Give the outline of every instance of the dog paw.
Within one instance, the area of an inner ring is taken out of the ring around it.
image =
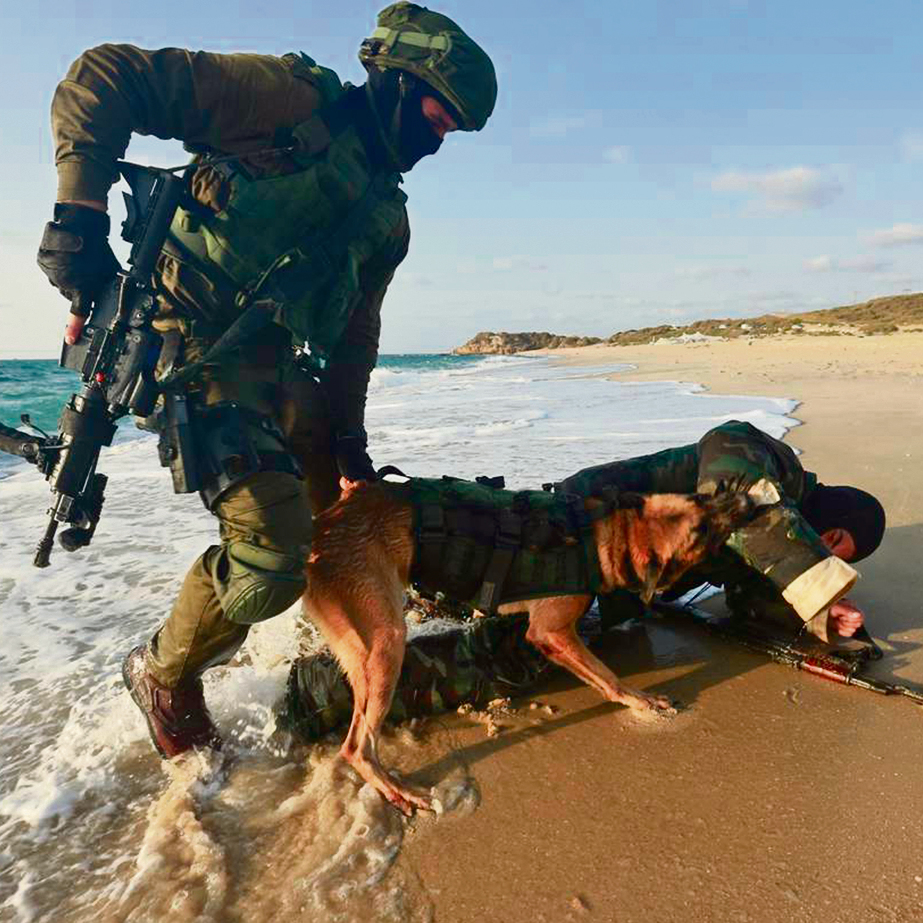
[[[677,712],[676,704],[666,696],[650,694],[635,690],[624,690],[620,698],[621,702],[631,708],[634,713],[645,715],[652,714],[665,717],[674,716]]]
[[[432,791],[425,791],[400,783],[391,776],[385,787],[379,789],[384,798],[406,816],[411,817],[415,810],[425,810],[440,813],[441,803],[435,803]]]
[[[643,710],[665,717],[671,717],[677,714],[677,709],[674,702],[667,697],[659,696],[650,696]]]

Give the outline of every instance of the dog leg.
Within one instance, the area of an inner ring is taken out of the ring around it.
[[[587,609],[591,601],[591,596],[545,598],[530,602],[528,608],[530,621],[526,638],[550,660],[565,668],[603,695],[607,700],[625,705],[636,711],[652,711],[664,714],[675,714],[676,710],[668,697],[650,694],[623,685],[615,674],[584,645],[575,630],[576,621]]]
[[[312,618],[324,634],[334,654],[346,672],[354,697],[352,721],[340,751],[342,757],[389,802],[409,816],[415,808],[432,809],[431,798],[426,792],[400,782],[385,770],[378,757],[377,748],[378,735],[388,712],[403,660],[406,630],[401,605],[401,588],[397,587],[397,600],[367,597],[362,600],[340,599],[335,602],[329,597],[318,596],[316,586],[307,593],[306,605]]]

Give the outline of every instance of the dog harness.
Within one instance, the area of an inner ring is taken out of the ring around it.
[[[617,501],[610,495],[591,511],[585,509],[584,497],[539,491],[509,491],[502,488],[503,478],[480,478],[473,482],[447,477],[439,479],[411,478],[408,487],[414,513],[415,552],[411,580],[425,595],[440,593],[485,612],[494,612],[501,603],[559,595],[596,594],[602,585],[593,523],[617,508]]]

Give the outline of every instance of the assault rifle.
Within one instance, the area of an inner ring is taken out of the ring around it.
[[[907,697],[919,705],[923,705],[923,688],[884,681],[862,671],[863,663],[838,656],[834,651],[824,652],[806,650],[793,641],[768,637],[755,633],[726,617],[716,616],[693,605],[676,603],[656,602],[653,608],[657,614],[676,617],[683,622],[692,621],[712,634],[727,640],[739,643],[752,650],[767,655],[774,661],[840,684],[853,686],[885,695],[897,695]]]
[[[164,341],[151,325],[156,309],[151,277],[176,210],[186,192],[185,178],[174,175],[180,168],[165,170],[120,161],[117,167],[132,191],[124,194],[127,216],[122,225],[122,238],[132,244],[128,272],[121,271],[96,295],[88,321],[77,344],[63,346],[59,366],[79,372],[84,386],[67,401],[59,420],[60,433],[33,435],[0,424],[0,450],[19,456],[36,465],[51,485],[52,499],[46,531],[36,550],[34,565],[47,568],[58,524],[71,525],[58,539],[68,552],[91,543],[104,500],[107,477],[96,470],[101,447],[111,445],[117,420],[129,413],[145,418],[153,412],[159,389],[154,374]],[[79,293],[74,299],[74,307],[85,307],[85,294]],[[22,415],[22,422],[35,431],[28,414]]]

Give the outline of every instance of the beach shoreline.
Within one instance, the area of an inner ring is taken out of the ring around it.
[[[918,778],[923,749],[920,708],[903,701],[834,685],[685,629],[653,624],[645,631],[609,641],[604,659],[633,684],[667,693],[689,706],[672,722],[641,723],[560,674],[532,697],[555,709],[552,717],[531,720],[527,698],[518,703],[522,718],[492,740],[482,728],[452,716],[422,732],[429,761],[417,769],[422,779],[451,765],[462,767],[481,796],[478,810],[413,820],[399,862],[428,893],[436,920],[458,922],[494,919],[515,923],[593,919],[629,923],[672,921],[822,921],[838,923],[878,918],[906,923],[923,918],[923,835],[914,819],[923,807]],[[703,385],[709,392],[798,399],[788,440],[824,483],[855,484],[878,494],[889,515],[888,534],[876,555],[858,566],[863,578],[851,596],[865,609],[870,630],[887,652],[872,671],[883,678],[923,682],[923,581],[918,562],[923,540],[923,421],[919,412],[923,333],[860,337],[781,336],[762,339],[624,347],[603,345],[528,353],[576,367],[632,366],[607,376],[619,381],[671,380]]]

